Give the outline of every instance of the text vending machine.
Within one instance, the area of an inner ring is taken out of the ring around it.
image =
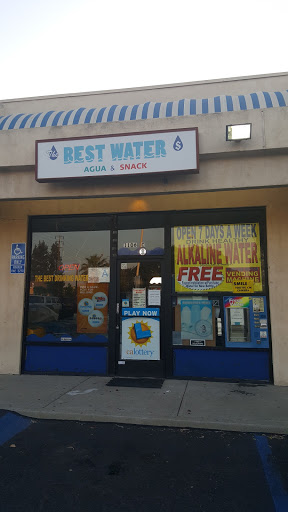
[[[269,348],[269,341],[266,296],[232,296],[223,298],[224,304],[225,328],[225,346],[235,348]]]

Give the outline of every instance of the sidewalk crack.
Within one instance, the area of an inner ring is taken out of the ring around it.
[[[73,390],[84,383],[92,377],[90,376],[86,378],[83,381],[79,382],[73,387],[67,391],[67,390],[63,393],[58,396],[58,397],[47,404],[42,408],[44,409],[58,400],[68,392]]]
[[[188,381],[187,380],[186,384],[183,394],[178,410],[177,415],[178,418],[179,414],[184,398],[188,385]]]

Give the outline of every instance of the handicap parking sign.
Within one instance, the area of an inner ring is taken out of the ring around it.
[[[25,266],[26,248],[26,244],[24,243],[12,243],[11,246],[11,254],[10,273],[13,274],[23,274],[25,271]]]

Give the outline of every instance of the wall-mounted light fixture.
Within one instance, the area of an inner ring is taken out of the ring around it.
[[[252,124],[250,123],[246,123],[248,124],[228,125],[226,127],[226,141],[239,141],[244,140],[251,139],[251,134]]]

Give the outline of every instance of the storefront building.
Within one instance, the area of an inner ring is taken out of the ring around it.
[[[0,103],[0,202],[2,303],[0,313],[0,373],[48,373],[262,381],[288,386],[286,310],[288,230],[287,191],[288,175],[287,84],[288,74],[281,74],[148,88],[7,101]],[[235,125],[250,128],[250,134],[230,141],[231,129]]]

